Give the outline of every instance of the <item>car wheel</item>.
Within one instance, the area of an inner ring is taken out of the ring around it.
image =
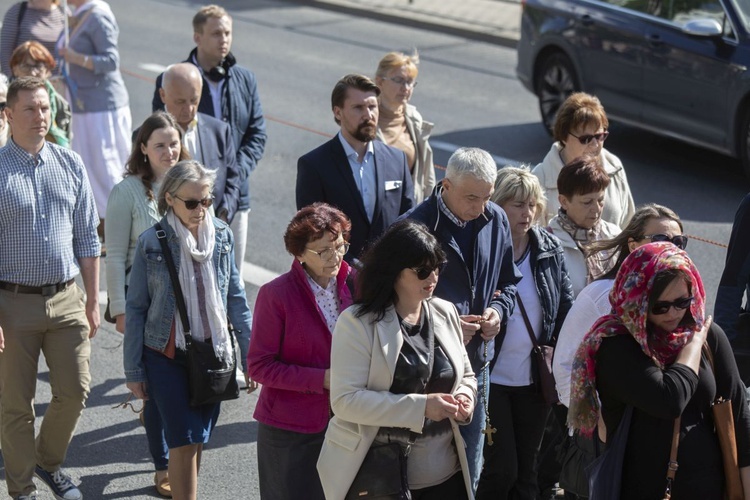
[[[740,158],[743,170],[746,178],[750,179],[750,107],[744,111],[744,117],[742,123],[742,127],[740,131]]]
[[[539,65],[535,79],[537,95],[543,124],[547,131],[551,134],[558,109],[569,95],[580,89],[572,62],[566,55],[560,52],[556,52],[545,57]]]

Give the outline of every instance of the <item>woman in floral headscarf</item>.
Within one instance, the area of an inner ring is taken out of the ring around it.
[[[704,289],[699,273],[685,252],[669,242],[646,244],[632,252],[622,264],[610,296],[614,312],[599,319],[584,339],[576,354],[571,381],[571,402],[568,424],[586,434],[592,434],[601,413],[610,439],[614,433],[628,405],[634,407],[624,458],[621,499],[657,499],[664,495],[674,420],[681,415],[681,432],[677,459],[679,466],[672,488],[674,499],[723,499],[724,481],[722,458],[711,416],[711,404],[718,395],[731,400],[734,411],[737,447],[746,500],[750,497],[750,412],[729,343],[721,328],[704,319]],[[713,354],[715,374],[701,348],[705,342]]]

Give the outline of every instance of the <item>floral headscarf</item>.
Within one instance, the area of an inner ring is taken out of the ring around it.
[[[568,417],[568,425],[586,435],[591,435],[598,421],[600,405],[596,390],[596,354],[603,338],[621,334],[631,334],[644,352],[660,369],[673,363],[680,351],[692,337],[693,332],[703,327],[705,293],[699,273],[685,252],[669,242],[657,242],[639,247],[625,259],[616,277],[610,296],[613,312],[600,318],[586,335],[577,351],[572,365],[571,386],[571,401]],[[656,274],[671,269],[681,269],[691,278],[691,294],[695,297],[689,309],[695,324],[682,324],[671,332],[649,336],[647,329],[647,318],[649,310],[649,302]]]

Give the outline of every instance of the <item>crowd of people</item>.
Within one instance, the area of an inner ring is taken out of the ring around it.
[[[750,286],[750,247],[747,243],[748,197],[739,207],[713,321],[706,311],[702,280],[688,254],[681,218],[667,207],[651,203],[636,207],[621,160],[604,148],[610,124],[600,100],[583,92],[570,95],[557,114],[552,148],[537,167],[498,167],[488,151],[461,147],[450,158],[439,181],[429,141],[434,126],[409,102],[417,85],[419,56],[394,51],[383,56],[372,76],[348,74],[334,84],[330,107],[340,131],[331,139],[298,159],[295,193],[297,211],[284,231],[284,245],[291,258],[291,270],[261,287],[251,312],[242,278],[250,203],[250,175],[262,158],[267,136],[255,75],[231,54],[232,18],[221,6],[202,6],[193,18],[194,49],[157,78],[150,116],[132,131],[128,93],[119,70],[118,25],[104,0],[68,0],[69,14],[54,0],[26,0],[7,10],[0,36],[0,209],[0,230],[7,240],[0,250],[0,437],[8,494],[16,500],[37,499],[36,476],[58,499],[79,500],[84,495],[62,467],[90,388],[89,355],[101,319],[98,298],[100,257],[106,256],[107,305],[103,315],[123,336],[123,364],[127,390],[144,403],[142,416],[158,494],[182,500],[197,499],[202,452],[220,418],[220,399],[195,402],[193,345],[204,346],[213,358],[237,370],[248,393],[261,388],[256,406],[258,482],[263,500],[338,500],[377,495],[425,500],[587,498],[596,481],[587,477],[584,466],[619,450],[623,463],[616,499],[662,499],[665,486],[679,499],[721,499],[732,489],[711,409],[718,398],[730,401],[741,496],[750,500],[750,412],[746,392],[750,360],[750,316],[741,300]],[[40,352],[48,363],[53,397],[37,433],[34,426],[34,393]],[[554,347],[551,363],[542,355]]]

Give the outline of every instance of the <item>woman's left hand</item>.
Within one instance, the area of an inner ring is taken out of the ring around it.
[[[470,418],[473,413],[474,406],[471,398],[464,394],[460,394],[453,396],[458,403],[458,414],[456,420],[460,422],[465,422]]]
[[[77,52],[69,47],[62,47],[58,50],[60,54],[65,61],[71,64],[75,64],[80,66],[84,66],[86,60],[86,56]]]
[[[246,391],[249,395],[250,394],[256,390],[259,386],[258,382],[256,381],[251,380],[249,375],[247,374],[249,373],[244,373],[245,380],[246,386]]]

